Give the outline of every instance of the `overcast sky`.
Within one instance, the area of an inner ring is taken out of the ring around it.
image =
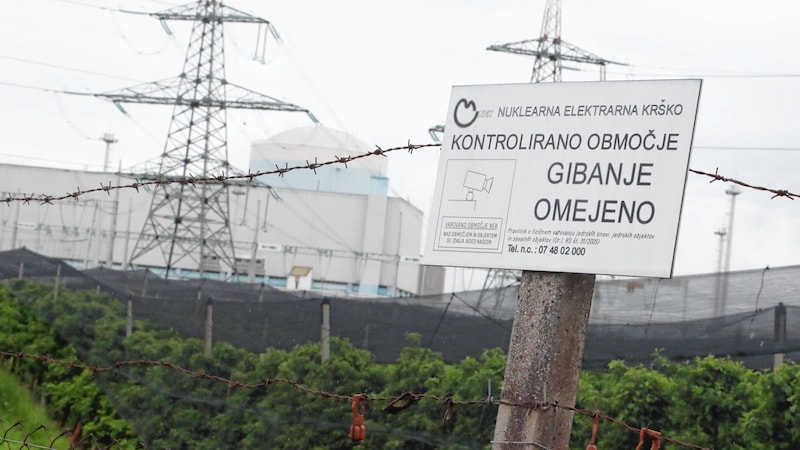
[[[311,109],[324,125],[350,132],[369,144],[385,147],[432,142],[427,128],[443,122],[452,85],[529,82],[532,59],[484,50],[490,45],[539,37],[544,0],[381,1],[241,0],[226,3],[273,22],[283,41],[269,37],[265,62],[255,61],[258,26],[234,23],[225,27],[227,77],[230,81]],[[690,167],[734,177],[750,183],[800,193],[800,119],[800,26],[800,4],[796,1],[707,1],[563,0],[562,39],[603,57],[630,65],[608,68],[609,80],[700,77],[704,79]],[[176,76],[181,70],[190,31],[187,23],[170,22],[171,39],[156,19],[96,7],[155,13],[180,3],[167,1],[28,0],[4,3],[0,31],[0,162],[100,168],[106,145],[97,138],[110,131],[119,140],[111,156],[112,165],[129,166],[158,156],[162,150],[172,108],[148,105],[128,105],[126,117],[111,104],[91,97],[57,94],[21,86],[94,93]],[[737,197],[731,270],[800,264],[800,200],[771,199],[768,193],[746,190]],[[676,275],[716,271],[718,244],[714,231],[726,225],[730,198],[723,193],[728,186],[689,174],[675,268]],[[389,174],[392,194],[406,198],[428,214],[439,152],[431,149],[390,155]],[[310,122],[301,114],[265,112],[230,112],[229,117],[229,157],[236,166],[247,168],[249,143]],[[598,80],[596,66],[575,66],[564,73],[564,81]],[[53,193],[75,190],[75,186],[64,186]]]

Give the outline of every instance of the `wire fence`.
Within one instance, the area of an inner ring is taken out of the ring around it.
[[[126,174],[136,178],[135,182],[129,184],[115,185],[110,182],[106,185],[101,183],[100,187],[84,189],[78,187],[76,191],[70,192],[63,195],[39,194],[8,195],[0,200],[0,202],[5,202],[9,205],[13,202],[49,204],[60,201],[71,199],[77,199],[83,195],[100,192],[110,193],[112,191],[120,189],[132,189],[138,192],[140,188],[156,187],[173,184],[190,185],[194,187],[199,184],[215,184],[240,181],[251,182],[259,177],[267,175],[274,175],[283,176],[287,173],[297,170],[310,170],[316,173],[317,169],[331,165],[340,164],[346,167],[349,162],[372,156],[384,156],[388,153],[406,149],[410,154],[415,150],[428,147],[440,147],[440,144],[424,144],[416,145],[409,142],[408,145],[384,149],[378,146],[373,150],[355,155],[338,156],[331,160],[320,162],[315,158],[314,162],[308,161],[304,164],[289,166],[287,162],[283,168],[276,165],[275,170],[260,171],[243,174],[222,174],[196,177],[191,175],[187,177],[161,177],[151,174]],[[156,177],[151,180],[144,180],[145,177]]]
[[[18,421],[8,425],[0,421],[0,449],[30,449],[57,450],[83,448],[90,448],[120,449],[126,447],[121,443],[101,443],[91,434],[81,436],[81,425],[77,424],[73,429],[63,429],[54,437],[55,432],[40,424],[30,431],[24,422]],[[134,448],[143,449],[147,448],[142,442]],[[21,437],[17,438],[11,437],[16,434]]]
[[[385,149],[378,146],[373,150],[367,151],[357,155],[337,156],[331,160],[320,162],[316,159],[312,162],[290,166],[286,163],[284,167],[276,166],[274,170],[251,172],[244,174],[221,174],[197,177],[190,174],[188,177],[171,176],[165,177],[152,174],[141,174],[129,173],[122,174],[136,179],[133,183],[116,185],[111,182],[92,188],[84,188],[78,187],[76,191],[66,193],[62,195],[56,194],[40,194],[34,193],[28,194],[8,195],[4,198],[0,198],[0,203],[4,202],[10,206],[13,202],[46,204],[71,199],[77,200],[82,196],[103,191],[108,194],[112,191],[122,189],[132,189],[138,192],[141,187],[145,189],[173,184],[190,185],[194,187],[198,185],[240,182],[251,182],[260,177],[267,175],[274,175],[283,176],[291,171],[304,170],[310,170],[316,173],[317,169],[327,166],[340,164],[345,166],[352,161],[372,156],[385,156],[389,153],[404,150],[410,153],[418,149],[436,147],[441,147],[441,144],[432,143],[424,144],[413,144],[409,141],[407,145],[394,147]],[[771,188],[752,184],[722,175],[716,172],[712,173],[690,168],[689,172],[711,178],[710,182],[719,181],[736,184],[743,187],[759,191],[765,191],[773,194],[772,198],[783,197],[793,200],[800,195],[784,189]],[[156,178],[148,180],[144,178]]]
[[[444,424],[454,416],[454,408],[489,405],[505,405],[530,411],[536,410],[563,409],[592,419],[596,423],[601,420],[626,429],[632,433],[655,436],[659,439],[685,448],[696,449],[705,449],[703,447],[681,441],[647,428],[634,427],[616,418],[605,415],[597,410],[587,410],[578,408],[573,405],[565,405],[556,400],[526,403],[512,401],[505,399],[496,399],[491,395],[478,399],[458,399],[451,396],[444,396],[425,393],[406,392],[390,396],[370,396],[364,393],[345,394],[310,388],[295,380],[284,378],[266,378],[256,381],[239,380],[191,370],[169,362],[145,360],[119,361],[103,367],[92,366],[69,360],[62,360],[43,355],[15,352],[0,351],[0,357],[36,360],[44,364],[52,364],[89,371],[93,374],[118,371],[123,368],[135,366],[147,368],[158,367],[181,374],[186,377],[211,381],[224,384],[233,389],[252,389],[265,388],[274,384],[284,384],[299,392],[325,399],[353,402],[353,422],[355,427],[358,423],[363,427],[363,413],[356,413],[355,406],[360,402],[376,402],[385,403],[382,411],[393,414],[409,407],[421,400],[440,403],[444,411],[442,420]],[[45,447],[26,444],[27,438],[22,442],[3,439],[8,444],[19,444],[21,448],[28,446],[35,448],[51,448]],[[30,436],[44,427],[39,427],[26,436]],[[66,431],[60,434],[53,442],[66,435]],[[78,431],[77,427],[71,438],[75,439]],[[10,428],[22,425],[18,422]],[[71,441],[70,448],[74,447]]]
[[[607,280],[596,283],[593,316],[587,337],[583,368],[601,369],[613,358],[635,363],[651,361],[653,349],[662,348],[664,356],[680,360],[711,354],[758,358],[771,368],[774,354],[783,353],[790,359],[800,356],[800,307],[795,296],[800,278],[800,266],[728,274],[727,311],[699,301],[712,293],[717,280],[712,276],[677,277],[671,280]],[[266,348],[292,348],[303,343],[319,341],[322,297],[297,295],[254,284],[199,280],[164,280],[144,272],[125,272],[102,269],[78,271],[56,259],[44,257],[23,249],[0,253],[0,279],[26,278],[52,283],[55,296],[60,286],[105,293],[124,303],[130,300],[135,318],[144,319],[187,335],[202,338],[207,324],[206,299],[214,298],[214,339],[259,353]],[[512,323],[510,319],[516,299],[516,285],[499,289],[414,298],[382,299],[329,299],[332,319],[328,330],[331,335],[343,337],[378,356],[381,361],[391,361],[402,350],[407,332],[419,332],[421,342],[453,362],[470,355],[477,357],[487,348],[507,346]],[[550,400],[534,403],[514,403],[492,397],[490,389],[485,397],[469,399],[411,391],[379,396],[315,389],[289,377],[272,377],[247,380],[189,369],[164,360],[122,360],[96,366],[29,352],[1,351],[0,358],[32,360],[91,372],[95,375],[127,373],[123,369],[140,368],[160,369],[188,378],[222,384],[233,390],[250,389],[265,393],[267,386],[285,385],[297,392],[331,401],[351,402],[357,394],[366,403],[384,403],[382,410],[388,412],[402,410],[420,401],[439,404],[444,424],[456,409],[504,404],[525,409],[555,409],[572,412],[588,420],[607,422],[637,433],[689,448],[701,448],[648,429],[638,428],[609,415]],[[25,446],[25,439],[14,438],[8,445]]]
[[[330,316],[328,332],[374,354],[378,362],[393,362],[406,346],[407,333],[415,333],[447,362],[457,362],[467,357],[479,358],[488,348],[508,349],[518,294],[518,284],[491,289],[402,298],[329,297],[321,293],[283,291],[257,283],[235,283],[211,280],[165,280],[148,271],[122,271],[106,269],[77,270],[58,259],[45,257],[24,249],[0,252],[0,279],[26,278],[78,290],[89,290],[109,294],[125,305],[130,300],[132,318],[147,321],[192,337],[203,338],[206,332],[208,299],[213,300],[213,339],[258,353],[267,348],[289,349],[297,345],[319,341],[323,323],[322,302],[328,301]],[[648,363],[658,348],[667,357],[680,361],[708,355],[729,355],[755,369],[773,368],[773,354],[785,354],[787,359],[800,360],[800,280],[800,265],[729,273],[683,276],[667,280],[649,279],[600,280],[596,281],[582,368],[600,371],[616,358],[632,363]]]
[[[792,325],[800,321],[800,308],[771,303],[765,294],[766,309],[760,308],[766,269],[762,273],[753,311],[698,319],[668,322],[654,321],[660,284],[655,284],[646,323],[590,324],[587,354],[594,356],[595,367],[600,367],[624,353],[628,361],[639,361],[649,358],[654,348],[666,348],[667,356],[683,358],[704,354],[712,347],[711,353],[734,354],[741,356],[770,356],[777,353],[800,354],[800,336]],[[159,317],[188,335],[201,335],[205,316],[198,304],[201,295],[223,301],[216,304],[222,339],[246,347],[245,341],[253,342],[254,330],[234,326],[243,317],[264,314],[265,320],[255,319],[253,323],[271,323],[272,331],[281,326],[287,327],[286,332],[269,333],[287,338],[287,343],[257,341],[258,348],[281,346],[316,339],[317,329],[296,327],[318,317],[319,302],[301,302],[295,297],[282,299],[278,291],[270,291],[265,304],[263,286],[258,289],[258,301],[253,300],[255,286],[248,286],[243,291],[207,283],[198,286],[160,282],[150,286],[150,295],[132,295],[136,280],[117,280],[102,271],[87,274],[65,270],[63,275],[47,273],[53,266],[52,262],[43,265],[39,256],[40,267],[49,266],[45,272],[36,272],[37,263],[29,264],[26,277],[50,279],[57,286],[62,282],[73,287],[93,285],[119,298],[133,298],[138,312],[145,318],[158,322]],[[484,292],[451,294],[445,303],[444,296],[389,303],[372,299],[337,299],[333,324],[352,320],[355,311],[366,312],[367,317],[353,336],[342,335],[356,341],[369,334],[369,325],[384,330],[383,340],[373,335],[371,343],[363,346],[379,349],[402,343],[391,331],[391,322],[404,334],[422,324],[430,348],[459,348],[458,341],[479,341],[485,347],[505,347],[511,328],[511,318],[506,314],[516,298],[515,286],[508,286],[488,294]],[[608,422],[645,438],[694,449],[703,447],[677,440],[651,429],[635,427],[595,410],[585,410],[553,400],[530,403],[518,403],[489,395],[478,399],[463,399],[426,393],[406,392],[388,396],[369,396],[364,393],[340,393],[310,388],[293,379],[281,377],[241,380],[191,370],[166,361],[152,360],[120,360],[105,366],[94,366],[32,353],[0,351],[1,357],[36,360],[41,363],[85,370],[95,374],[119,371],[127,367],[160,368],[188,377],[225,384],[231,389],[258,389],[281,383],[298,392],[324,399],[354,403],[351,436],[356,443],[359,427],[363,430],[363,414],[356,414],[358,401],[384,403],[383,411],[396,412],[422,401],[439,403],[443,411],[442,423],[451,419],[455,408],[491,405],[503,405],[530,410],[559,409],[572,412],[594,421],[593,442],[599,421]],[[79,189],[62,195],[38,194],[9,195],[0,200],[10,206],[11,202],[50,204],[94,193],[125,189],[155,188],[169,184],[195,185],[214,183],[252,182],[258,177],[274,174],[281,176],[295,170],[315,170],[325,166],[348,163],[358,159],[403,150],[410,152],[440,144],[409,144],[405,146],[375,149],[358,155],[346,156],[323,162],[316,161],[246,174],[222,174],[203,177],[136,178],[135,183],[115,185],[110,182],[97,188]],[[91,436],[81,438],[79,425],[72,430],[64,430],[46,445],[29,442],[36,435],[49,433],[43,425],[23,434],[21,440],[9,437],[11,431],[25,428],[17,422],[4,428],[0,443],[10,448],[55,448],[69,441],[69,448],[93,445]],[[721,181],[795,200],[799,195],[786,190],[755,185],[718,174],[689,169],[693,173],[710,178],[710,182]],[[624,302],[616,289],[626,282],[628,292],[647,294],[647,282],[632,287],[630,280],[596,289],[596,300],[614,295],[617,311]],[[0,272],[5,271],[5,278],[11,278],[16,267],[3,257]],[[476,353],[478,349],[462,349],[449,355],[453,359]],[[492,339],[462,339],[482,334],[492,335]],[[794,268],[788,276],[797,281],[799,268]],[[616,352],[606,357],[596,357],[604,350]],[[647,357],[633,354],[646,347]],[[726,283],[736,284],[735,278],[727,275]],[[686,289],[684,284],[684,319],[686,315]],[[38,255],[21,255],[33,262]],[[17,274],[21,278],[24,271],[20,265]],[[397,353],[393,347],[388,354]]]
[[[800,195],[791,192],[787,190],[770,188],[751,184],[732,178],[720,175],[716,169],[714,173],[706,172],[689,168],[689,171],[693,173],[711,178],[710,182],[721,181],[735,184],[747,188],[759,191],[765,191],[774,194],[771,198],[781,197],[785,197],[791,200],[800,197]]]

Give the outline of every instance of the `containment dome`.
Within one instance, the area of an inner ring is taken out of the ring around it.
[[[251,172],[274,170],[278,167],[294,166],[331,161],[341,157],[361,155],[373,149],[356,137],[346,132],[318,125],[314,126],[291,129],[264,140],[254,141],[251,146],[250,167]],[[388,190],[387,165],[387,158],[376,156],[368,156],[343,164],[334,164],[318,168],[314,171],[306,169],[289,171],[282,177],[272,177],[261,179],[266,183],[279,188],[299,189],[358,194],[377,194],[386,195]]]

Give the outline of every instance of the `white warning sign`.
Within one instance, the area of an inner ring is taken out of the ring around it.
[[[660,80],[611,82],[454,86],[449,107],[423,264],[662,277],[671,277],[678,229],[702,80]]]

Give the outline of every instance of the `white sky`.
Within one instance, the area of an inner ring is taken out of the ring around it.
[[[432,142],[427,128],[443,122],[452,85],[528,82],[533,61],[527,57],[486,51],[486,46],[538,37],[545,1],[499,0],[402,1],[240,0],[228,4],[273,22],[284,42],[269,39],[266,64],[253,61],[258,31],[255,25],[231,24],[225,27],[227,77],[230,81],[311,109],[325,125],[350,132],[367,143],[387,147]],[[704,78],[691,167],[734,177],[751,183],[800,193],[800,143],[797,106],[800,102],[800,6],[796,0],[774,1],[618,0],[563,0],[562,38],[604,58],[630,63],[628,67],[609,67],[608,79]],[[149,105],[125,105],[131,117],[123,116],[112,104],[94,98],[51,93],[8,85],[13,84],[83,92],[103,92],[178,75],[182,67],[190,29],[188,23],[169,22],[175,38],[170,39],[155,18],[112,12],[78,3],[154,13],[180,3],[172,1],[30,0],[4,3],[0,29],[0,161],[100,168],[106,144],[96,139],[108,131],[119,139],[111,156],[112,166],[128,166],[156,157],[161,153],[172,108]],[[746,189],[737,199],[731,265],[732,270],[800,264],[800,200],[770,199],[770,194]],[[690,173],[676,259],[675,274],[712,272],[716,269],[718,241],[714,231],[726,225],[729,204],[724,185]],[[399,152],[389,157],[391,193],[408,199],[428,214],[439,152],[430,148],[411,155]],[[310,125],[302,114],[231,112],[229,116],[229,156],[234,165],[247,168],[250,140],[265,138],[294,126]],[[598,80],[597,68],[590,66],[581,71],[564,71],[564,81]],[[65,186],[54,194],[75,190],[75,186]]]

